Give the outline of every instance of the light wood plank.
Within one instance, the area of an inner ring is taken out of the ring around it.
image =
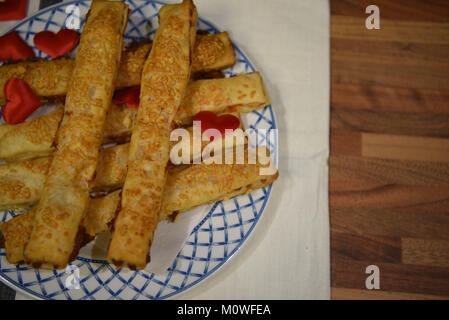
[[[449,139],[445,139],[424,137],[416,137],[378,134],[362,133],[361,138],[361,154],[364,157],[399,160],[410,160],[436,162],[449,162]]]

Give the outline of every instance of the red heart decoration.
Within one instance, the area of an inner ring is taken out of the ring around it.
[[[140,86],[136,86],[126,89],[122,90],[115,93],[115,95],[113,99],[113,103],[118,105],[122,104],[126,104],[128,108],[135,108],[139,106],[140,98]]]
[[[33,92],[28,84],[24,81],[20,79],[14,78],[10,78],[6,83],[4,87],[5,96],[8,101],[7,101],[2,110],[2,114],[5,120],[9,124],[17,124],[22,122],[38,108],[41,106],[41,102],[39,100]]]
[[[79,35],[77,31],[69,29],[62,29],[56,34],[53,32],[48,30],[37,33],[34,38],[34,43],[37,48],[46,53],[53,58],[59,57],[69,52],[74,48],[75,48],[79,40]]]
[[[194,116],[194,121],[201,121],[200,125],[202,133],[209,129],[217,129],[223,137],[226,133],[226,129],[230,129],[234,130],[240,127],[240,119],[235,116],[230,114],[226,114],[219,116],[212,112],[208,111],[201,111]],[[212,142],[214,137],[210,137]]]
[[[0,60],[4,61],[13,60],[21,60],[19,59],[25,60],[30,57],[35,57],[35,54],[33,50],[19,35],[16,31],[12,31],[12,32],[0,37]]]
[[[26,0],[6,0],[2,2],[0,2],[0,21],[19,20],[25,18],[26,14],[28,1]]]

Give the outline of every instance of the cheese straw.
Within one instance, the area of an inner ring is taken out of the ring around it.
[[[161,208],[160,220],[174,221],[179,214],[201,205],[230,198],[238,195],[247,193],[262,187],[266,187],[275,181],[279,173],[275,171],[269,175],[261,175],[260,169],[267,165],[262,165],[259,161],[255,164],[250,164],[246,160],[244,164],[228,165],[209,165],[203,164],[195,165],[183,170],[174,169],[169,171],[163,197]],[[120,189],[103,197],[90,200],[87,212],[81,223],[86,236],[81,237],[84,243],[102,232],[110,230],[111,225],[116,216],[118,206],[120,202]],[[34,209],[17,216],[5,223],[0,224],[4,246],[6,250],[6,257],[11,264],[18,264],[23,262],[23,250],[29,238],[31,231],[31,220],[34,213]]]
[[[80,248],[93,239],[94,235],[106,230],[107,223],[110,223],[115,216],[115,212],[120,200],[120,191],[117,191],[100,198],[90,198],[88,206],[86,216],[95,216],[95,220],[89,219],[87,224],[83,221],[81,225],[84,232],[79,234],[79,238],[77,242],[77,248],[75,248],[74,253],[70,258],[70,261],[74,259]],[[29,240],[33,226],[33,221],[36,211],[36,207],[25,213],[17,215],[12,219],[4,223],[0,223],[0,228],[4,242],[4,246],[6,253],[6,257],[9,263],[14,264],[20,264],[24,263],[24,249]]]
[[[52,157],[45,157],[37,159],[21,161],[9,164],[0,165],[0,210],[23,210],[39,202],[44,188],[44,184],[52,161]],[[128,154],[129,144],[124,144],[101,150],[99,157],[95,182],[90,191],[110,191],[122,187],[126,176]]]
[[[26,262],[36,268],[60,269],[65,267],[76,250],[80,223],[87,209],[89,198],[89,190],[95,174],[107,111],[111,102],[121,57],[124,31],[126,27],[128,16],[128,6],[120,1],[93,0],[85,27],[82,32],[74,67],[66,98],[66,103],[63,117],[59,130],[58,144],[46,180],[42,194],[33,219],[33,226],[29,241],[25,248],[24,254]]]
[[[211,111],[217,113],[237,112],[239,113],[248,112],[270,104],[270,99],[265,90],[263,82],[259,73],[249,73],[251,74],[239,75],[231,78],[202,80],[190,82],[187,86],[186,95],[175,118],[178,123],[184,125],[190,125],[195,114],[200,111]],[[64,110],[61,108],[53,112],[40,116],[17,125],[0,125],[0,160],[10,162],[46,156],[50,155],[54,150],[56,133]],[[119,143],[128,142],[135,124],[137,116],[137,108],[128,108],[124,105],[119,106],[112,104],[107,115],[103,136],[103,144],[112,142]]]
[[[0,210],[23,210],[39,202],[50,165],[52,161],[52,157],[42,157],[42,158],[20,161],[8,164],[0,164]],[[95,180],[90,191],[110,191],[122,187],[126,176],[128,159],[129,144],[123,144],[100,150]],[[202,141],[201,150],[212,144],[222,144],[216,148],[224,150],[226,146],[223,139],[211,142]],[[193,160],[193,136],[186,150],[190,153],[186,157]],[[182,141],[170,143],[170,148],[174,148],[177,145],[182,145]],[[243,147],[247,147],[247,140],[243,139]],[[185,129],[189,132],[192,132],[192,127]],[[233,142],[236,148],[238,141]]]
[[[230,78],[206,80],[200,80],[193,82],[188,86],[182,103],[175,117],[175,123],[182,125],[186,125],[192,123],[193,118],[199,111],[209,111],[217,113],[232,112],[246,113],[270,104],[270,99],[266,91],[262,78],[258,72],[253,73],[243,74]]]
[[[185,0],[180,4],[163,6],[159,12],[159,27],[155,35],[152,50],[146,62],[142,73],[140,103],[135,127],[133,129],[129,150],[128,163],[128,169],[122,193],[121,207],[114,224],[112,236],[108,251],[108,260],[118,268],[125,266],[131,269],[142,269],[147,265],[149,252],[155,230],[159,221],[159,214],[167,172],[167,166],[169,158],[169,138],[173,119],[180,105],[190,76],[192,51],[195,41],[197,21],[197,13],[196,8],[191,0]]]
[[[249,193],[256,189],[267,186],[276,180],[278,176],[278,172],[273,166],[272,162],[264,163],[264,159],[270,159],[270,155],[266,147],[259,148],[245,151],[245,157],[241,164],[211,164],[203,163],[192,166],[184,170],[177,170],[170,174],[165,187],[163,200],[160,213],[160,219],[163,220],[175,221],[178,215],[202,204],[225,200],[244,193]],[[256,159],[255,163],[251,163],[247,158],[251,158],[250,153]],[[269,174],[264,174],[262,168],[269,169]],[[265,155],[263,160],[258,156],[262,154]]]
[[[62,97],[66,95],[73,72],[75,59],[63,57],[55,60],[44,60],[20,62],[0,66],[0,106],[6,102],[3,88],[6,82],[12,77],[22,79],[28,83],[34,92],[42,101],[51,100],[56,97]],[[192,72],[205,72],[215,70],[220,70],[231,66],[235,64],[235,54],[234,49],[227,32],[207,35],[198,35],[195,46],[192,64]],[[141,75],[144,63],[150,52],[152,45],[151,43],[132,45],[122,55],[120,67],[116,83],[116,88],[125,88],[140,85]]]

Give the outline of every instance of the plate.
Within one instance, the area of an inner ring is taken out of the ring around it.
[[[193,230],[173,262],[166,272],[160,275],[143,271],[116,270],[104,260],[94,260],[81,252],[66,270],[43,271],[23,266],[14,266],[7,262],[4,249],[0,249],[0,279],[13,288],[40,299],[164,299],[172,297],[200,283],[226,263],[248,238],[258,222],[270,197],[272,185],[246,194],[203,207],[205,217]],[[67,19],[77,18],[77,10],[67,10],[69,6],[74,5],[78,8],[81,25],[90,6],[90,0],[66,2],[47,8],[26,19],[10,30],[16,30],[35,51],[36,55],[46,59],[50,58],[32,46],[34,34],[43,30],[57,31],[66,26]],[[159,1],[127,0],[132,11],[125,35],[126,42],[154,36],[157,26],[157,12],[164,3]],[[261,135],[257,137],[258,145],[266,145],[269,149],[276,166],[277,164],[278,145],[275,116],[271,105],[246,114],[242,118],[246,128],[270,130],[270,140]],[[237,64],[225,70],[226,76],[256,71],[246,54],[235,45]],[[221,32],[213,25],[200,16],[197,28],[213,33]],[[20,212],[6,211],[0,213],[0,221],[7,221]],[[79,276],[79,288],[67,288],[66,283],[71,278]]]

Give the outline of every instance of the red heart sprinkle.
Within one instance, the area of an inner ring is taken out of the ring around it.
[[[226,129],[230,129],[234,130],[240,127],[240,119],[235,116],[230,114],[226,114],[219,116],[212,112],[208,111],[201,111],[194,116],[194,121],[201,121],[200,125],[202,134],[209,129],[217,129],[223,137],[226,133]],[[213,141],[213,137],[211,137],[211,141]]]
[[[122,104],[126,104],[128,108],[135,108],[139,106],[140,98],[140,86],[135,86],[119,91],[117,91],[113,99],[113,103],[118,105]]]
[[[20,20],[26,17],[27,5],[28,0],[6,0],[2,2],[0,2],[0,21],[19,20]]]
[[[46,53],[53,58],[59,57],[69,52],[76,47],[79,40],[79,35],[77,31],[69,29],[62,29],[56,34],[53,32],[48,30],[37,33],[34,38],[34,43],[37,48]]]
[[[9,124],[17,124],[22,122],[38,108],[41,106],[41,102],[39,100],[33,92],[28,84],[24,81],[20,79],[14,78],[10,78],[6,83],[4,87],[5,96],[8,101],[7,101],[2,110],[2,114],[5,120]]]
[[[0,61],[17,60],[21,60],[19,59],[25,60],[30,57],[35,57],[35,54],[33,50],[20,36],[17,31],[13,31],[0,37]]]

